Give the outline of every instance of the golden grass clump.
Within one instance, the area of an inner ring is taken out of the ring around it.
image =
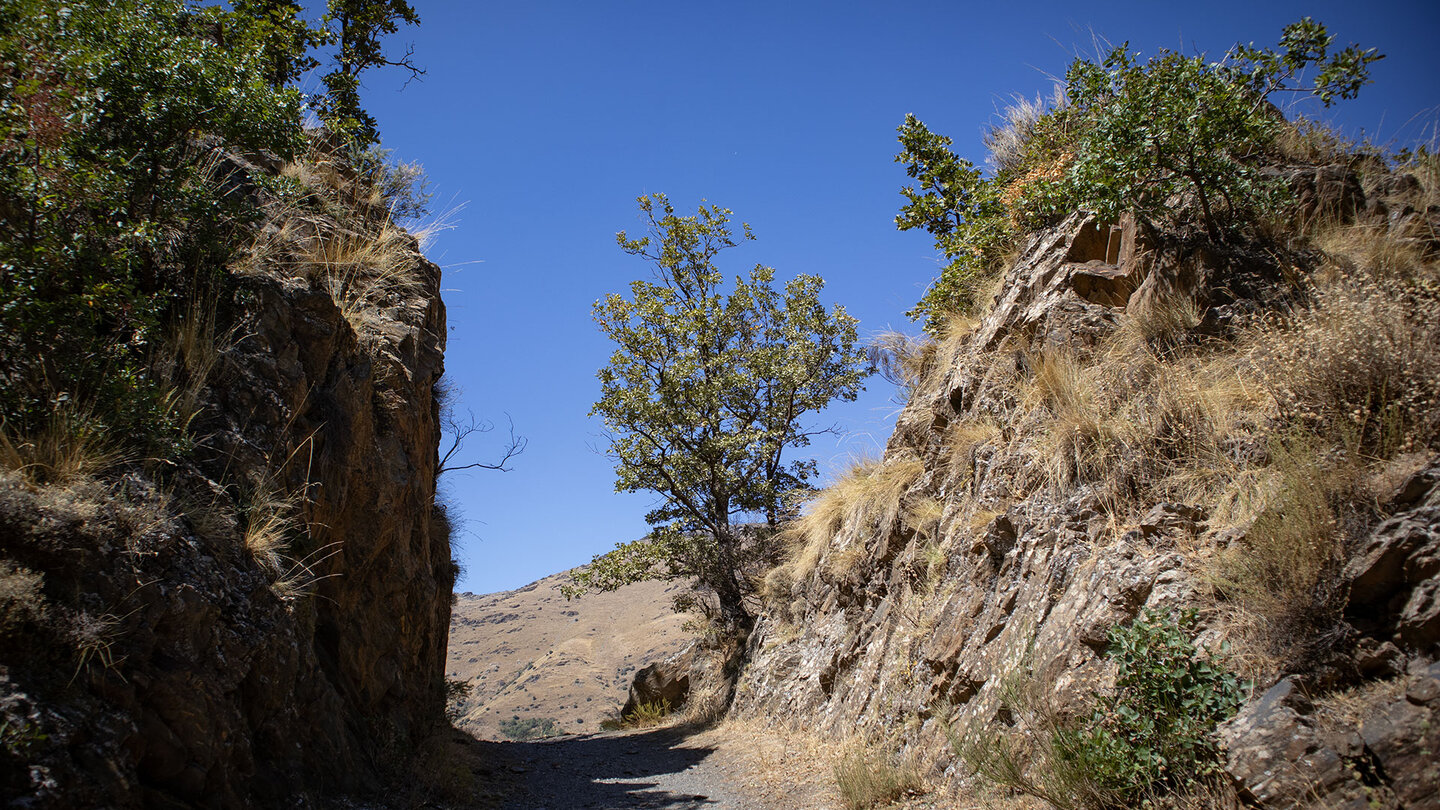
[[[1412,284],[1387,283],[1347,274],[1317,292],[1314,305],[1286,321],[1261,324],[1251,337],[1248,355],[1264,388],[1274,397],[1282,419],[1314,434],[1346,444],[1367,458],[1383,458],[1440,442],[1440,285],[1431,279]]]
[[[20,435],[0,424],[0,467],[16,472],[32,483],[41,484],[66,485],[93,478],[123,462],[126,457],[108,435],[100,421],[84,409],[63,404],[53,410],[42,426],[31,434]]]
[[[923,781],[918,768],[909,760],[897,762],[895,756],[877,747],[856,741],[846,746],[833,766],[834,777],[845,807],[851,810],[861,810],[888,805],[908,794],[920,792],[923,787]]]
[[[783,537],[795,550],[791,558],[772,572],[766,580],[766,595],[778,596],[780,591],[788,592],[788,585],[806,578],[814,571],[843,528],[851,527],[852,544],[832,553],[823,572],[832,577],[845,576],[863,560],[867,551],[866,538],[890,532],[902,512],[901,497],[924,473],[924,464],[912,454],[887,460],[861,459],[843,475],[809,502],[801,515],[783,531]]]

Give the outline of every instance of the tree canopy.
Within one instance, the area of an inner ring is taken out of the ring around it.
[[[638,198],[650,232],[639,238],[617,233],[619,247],[653,265],[654,279],[634,281],[629,297],[613,293],[595,305],[594,314],[601,331],[617,345],[609,363],[598,372],[602,394],[591,410],[605,421],[617,474],[616,491],[654,491],[663,502],[646,517],[654,529],[646,539],[622,544],[575,574],[570,592],[614,588],[643,578],[692,578],[716,595],[725,625],[742,631],[750,625],[742,567],[753,548],[738,524],[748,517],[774,528],[786,514],[786,494],[807,487],[816,470],[813,460],[786,461],[785,452],[830,429],[808,426],[804,418],[835,400],[854,400],[869,369],[857,344],[856,320],[838,305],[828,310],[819,298],[824,284],[818,276],[800,275],[776,290],[773,268],[758,265],[726,289],[725,279],[713,261],[720,252],[737,245],[728,209],[701,204],[695,216],[680,216],[663,193]],[[754,239],[746,225],[737,238]]]

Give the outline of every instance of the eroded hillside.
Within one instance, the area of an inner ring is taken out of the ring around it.
[[[568,600],[559,591],[569,575],[562,572],[513,591],[485,595],[459,594],[451,618],[447,678],[469,682],[472,691],[456,711],[459,725],[482,738],[494,739],[598,731],[602,721],[616,718],[637,669],[677,652],[692,636],[681,628],[686,618],[673,611],[672,595],[688,586],[678,583],[644,582]]]

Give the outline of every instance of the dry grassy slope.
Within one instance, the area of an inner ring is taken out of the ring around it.
[[[502,739],[499,723],[505,719],[553,718],[561,729],[569,733],[597,731],[601,721],[614,715],[622,705],[635,670],[678,651],[690,636],[680,629],[685,619],[671,608],[671,597],[687,584],[644,581],[615,591],[566,600],[559,590],[568,573],[559,573],[515,590],[486,595],[458,594],[452,613],[446,678],[466,680],[473,685],[461,725],[481,738]]]

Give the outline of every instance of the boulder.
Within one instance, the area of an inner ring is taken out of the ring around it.
[[[638,707],[645,704],[662,704],[671,712],[684,706],[689,697],[694,653],[692,647],[664,661],[650,664],[640,669],[633,678],[628,697],[621,713],[622,717],[633,715]]]

